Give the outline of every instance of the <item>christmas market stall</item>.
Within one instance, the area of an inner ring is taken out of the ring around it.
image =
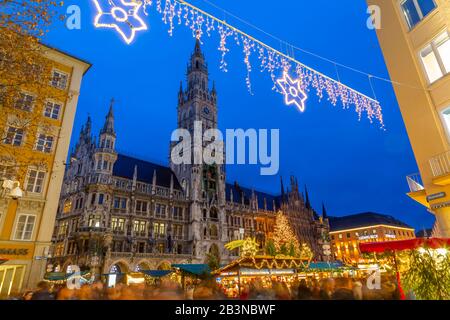
[[[80,285],[86,284],[92,282],[92,275],[89,270],[86,270],[81,272],[77,274],[73,272],[72,273],[60,272],[49,272],[45,273],[44,277],[44,281],[46,281],[52,284],[53,285],[64,285],[70,279],[74,277],[79,277]]]
[[[172,264],[172,268],[176,273],[177,277],[177,281],[181,284],[184,289],[187,284],[192,284],[198,282],[198,280],[203,279],[209,278],[211,275],[211,269],[208,264]]]
[[[272,288],[273,282],[282,282],[289,285],[293,282],[297,280],[299,276],[298,271],[305,269],[308,262],[299,258],[291,257],[252,256],[244,256],[213,272],[220,287],[227,297],[231,298],[235,298],[239,296],[243,286],[247,285],[258,279],[264,288]]]
[[[160,283],[164,278],[168,278],[172,276],[174,271],[170,270],[141,270],[140,273],[145,276],[144,277],[145,283],[148,285],[156,285]]]
[[[283,283],[290,287],[292,283],[299,280],[300,272],[308,269],[313,257],[313,254],[309,246],[305,243],[300,243],[290,226],[288,219],[281,211],[277,215],[273,234],[262,249],[256,239],[248,238],[244,240],[235,240],[225,245],[225,248],[231,252],[239,251],[240,258],[223,267],[213,272],[220,287],[227,296],[233,298],[239,296],[242,290],[242,286],[246,286],[256,281],[264,288],[272,288],[274,283]]]
[[[366,257],[371,259],[376,267],[380,269],[390,270],[396,275],[398,288],[402,299],[439,300],[450,300],[450,255],[448,249],[450,245],[450,239],[434,238],[418,238],[413,239],[397,241],[370,243],[360,243],[360,250]]]

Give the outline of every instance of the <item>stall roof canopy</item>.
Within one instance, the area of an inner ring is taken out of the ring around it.
[[[196,275],[210,274],[212,272],[211,271],[210,267],[206,264],[172,264],[172,268],[177,268],[184,272]]]
[[[255,256],[253,257],[242,257],[219,269],[213,272],[216,274],[220,274],[220,273],[244,267],[245,268],[253,268],[260,269],[264,268],[269,269],[302,269],[307,267],[308,261],[297,258],[291,257],[283,257],[261,256]]]
[[[44,279],[46,280],[55,281],[67,280],[72,274],[68,274],[64,272],[48,272],[44,275]],[[88,274],[90,272],[88,269],[87,271],[83,271],[81,272],[81,276]]]
[[[309,264],[308,269],[315,270],[323,270],[336,269],[343,268],[344,266],[342,262],[339,261],[335,262],[314,262]]]
[[[173,272],[174,271],[168,270],[143,270],[139,271],[149,276],[157,278],[166,276]]]
[[[8,259],[5,259],[0,257],[0,265],[8,261]]]
[[[408,250],[415,249],[421,247],[425,247],[434,249],[446,247],[450,246],[450,239],[446,238],[429,238],[431,239],[423,238],[417,238],[415,239],[411,239],[405,240],[384,242],[364,243],[359,244],[361,253],[362,252],[368,253],[373,252],[395,251]]]

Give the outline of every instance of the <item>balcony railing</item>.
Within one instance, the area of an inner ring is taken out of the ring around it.
[[[423,183],[421,177],[419,173],[415,173],[417,174],[413,174],[406,177],[410,192],[415,192],[419,191],[424,190]]]
[[[443,176],[450,173],[450,151],[446,152],[431,158],[429,161],[431,167],[432,173],[434,178],[438,177]]]

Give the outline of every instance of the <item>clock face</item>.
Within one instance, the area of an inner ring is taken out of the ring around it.
[[[210,112],[209,108],[205,106],[203,109],[203,112],[208,115]]]

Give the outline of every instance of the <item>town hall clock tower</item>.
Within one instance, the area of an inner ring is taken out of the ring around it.
[[[187,89],[184,91],[181,83],[178,99],[178,128],[188,130],[192,136],[191,151],[191,163],[174,164],[170,158],[170,168],[174,171],[184,190],[192,202],[189,225],[189,237],[192,241],[193,256],[197,259],[203,260],[208,252],[222,257],[226,256],[223,246],[227,240],[225,208],[225,166],[221,164],[208,165],[202,161],[197,164],[194,160],[194,153],[199,154],[203,150],[196,150],[194,143],[194,132],[201,132],[202,137],[205,130],[217,128],[217,96],[214,84],[211,91],[209,87],[208,70],[204,55],[201,50],[200,41],[197,39],[187,70]],[[172,150],[178,142],[172,142],[170,150],[172,155]],[[202,148],[211,142],[203,141]],[[196,130],[195,125],[202,128]]]

